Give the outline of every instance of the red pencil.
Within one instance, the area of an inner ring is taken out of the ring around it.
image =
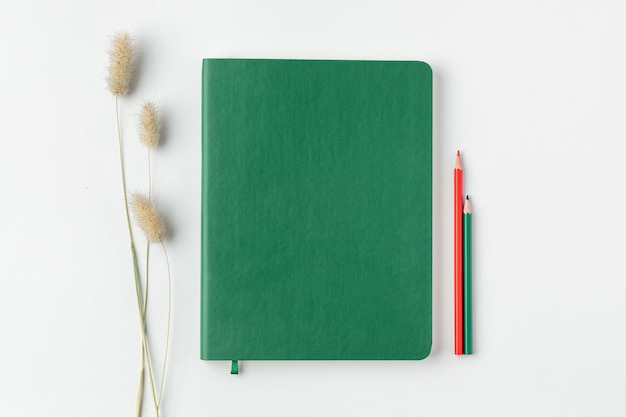
[[[460,156],[460,151],[457,151],[454,173],[454,330],[455,339],[454,342],[454,353],[457,355],[463,355],[463,245],[463,173]]]

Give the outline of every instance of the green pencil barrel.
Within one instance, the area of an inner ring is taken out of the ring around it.
[[[464,213],[463,222],[463,279],[464,323],[464,354],[472,354],[472,295],[472,260],[472,213]]]

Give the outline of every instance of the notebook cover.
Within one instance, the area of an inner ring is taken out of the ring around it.
[[[422,359],[430,353],[432,312],[432,71],[424,62],[222,59],[203,60],[202,139],[201,358],[213,360],[294,359]]]

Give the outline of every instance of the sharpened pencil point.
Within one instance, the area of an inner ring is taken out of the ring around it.
[[[463,208],[463,213],[466,214],[471,214],[471,206],[469,196],[467,196],[464,203]]]
[[[460,153],[461,152],[457,151],[457,157],[456,155],[455,165],[454,169],[457,170],[461,170],[462,168],[461,162]],[[462,199],[462,194],[458,196]]]

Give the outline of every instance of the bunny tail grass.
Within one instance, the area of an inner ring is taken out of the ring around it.
[[[153,149],[158,145],[160,140],[159,121],[157,108],[153,102],[147,101],[142,104],[140,118],[140,142],[149,149]]]
[[[143,230],[147,238],[152,242],[161,242],[165,237],[166,227],[161,215],[156,206],[144,195],[137,193],[133,193],[131,196],[131,206],[133,210],[137,225]]]
[[[146,326],[142,299],[141,294],[141,286],[138,268],[134,241],[131,227],[127,196],[123,154],[122,147],[121,130],[119,114],[119,97],[115,96],[116,117],[118,140],[118,145],[120,164],[120,168],[123,196],[126,220],[132,261],[134,278],[137,296],[137,304],[139,311],[142,345],[142,350],[145,354],[146,361],[148,368],[154,406],[157,417],[159,417],[159,414],[154,385],[151,362],[149,357],[147,340],[145,328]],[[143,377],[141,377],[140,383],[143,387]],[[142,366],[142,374],[143,372],[143,364]]]
[[[117,97],[127,95],[130,90],[133,74],[133,46],[129,35],[125,32],[121,32],[112,37],[109,55],[109,61],[107,83],[109,91]]]

